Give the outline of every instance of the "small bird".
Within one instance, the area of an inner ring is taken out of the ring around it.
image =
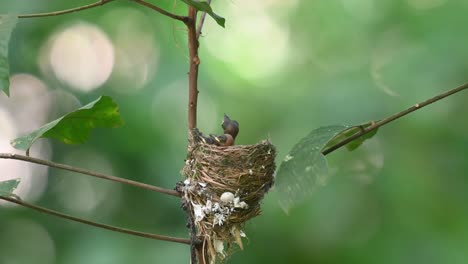
[[[229,134],[224,134],[222,135],[217,136],[215,135],[210,135],[215,141],[215,145],[222,146],[232,146],[234,143],[234,138]]]
[[[224,134],[228,134],[230,135],[235,139],[239,131],[239,124],[237,121],[233,120],[231,120],[225,113],[224,115],[224,119],[222,125],[221,125],[224,131]]]
[[[209,136],[205,136],[201,135],[201,140],[206,144],[211,144],[219,146],[230,146],[234,145],[234,143],[235,139],[239,132],[239,124],[236,120],[231,120],[225,113],[224,118],[222,125],[221,125],[224,131],[224,135],[216,135],[210,134]]]

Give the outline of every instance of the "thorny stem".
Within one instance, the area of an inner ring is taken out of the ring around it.
[[[46,17],[55,16],[72,13],[92,8],[104,5],[105,4],[109,3],[116,0],[100,0],[100,1],[90,4],[74,8],[58,11],[51,12],[45,13],[29,14],[19,15],[16,17],[21,18],[29,18]]]
[[[202,29],[206,18],[207,13],[206,12],[202,12],[201,14],[199,23],[197,28],[197,32],[196,36],[198,40],[199,38],[200,37],[202,33]],[[211,4],[211,0],[209,0],[205,1],[209,4]]]
[[[324,156],[344,146],[354,140],[378,128],[398,119],[406,115],[424,107],[459,92],[464,90],[468,88],[468,83],[459,86],[422,102],[414,105],[410,107],[403,111],[394,114],[386,118],[376,122],[369,126],[363,129],[349,137],[321,152]]]
[[[177,15],[169,12],[159,7],[145,1],[141,0],[131,0],[134,2],[152,9],[158,12],[163,15],[167,16],[173,19],[181,21],[187,24],[188,18],[189,17]]]
[[[180,197],[180,193],[174,190],[162,188],[160,187],[138,182],[109,175],[104,174],[72,166],[64,164],[57,163],[49,161],[22,155],[9,153],[0,153],[0,159],[10,159],[19,160],[32,163],[74,172],[99,178],[133,186],[140,188],[149,190],[172,196]]]
[[[82,223],[88,225],[94,226],[100,228],[122,233],[143,237],[154,239],[185,244],[190,244],[190,240],[188,239],[166,236],[137,231],[99,223],[79,218],[65,214],[42,207],[37,206],[11,197],[0,195],[0,199],[20,205],[24,207],[38,211],[47,214],[52,215],[69,220]]]

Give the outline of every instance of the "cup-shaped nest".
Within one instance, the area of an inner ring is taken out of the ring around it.
[[[190,207],[197,230],[197,236],[202,239],[204,253],[213,263],[218,255],[222,259],[232,252],[232,246],[234,242],[243,248],[241,237],[245,236],[242,231],[243,225],[246,221],[260,214],[260,203],[266,193],[273,184],[274,178],[276,149],[267,139],[253,145],[239,145],[225,147],[205,144],[192,139],[197,136],[192,134],[187,161],[181,173],[187,178],[182,185],[183,198]]]

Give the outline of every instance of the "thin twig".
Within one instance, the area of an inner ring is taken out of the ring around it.
[[[74,8],[58,11],[45,13],[31,14],[18,15],[17,17],[20,18],[29,18],[46,17],[55,16],[72,13],[92,8],[104,5],[105,4],[109,3],[116,0],[100,0],[100,1],[90,4]]]
[[[202,12],[201,14],[199,23],[197,28],[197,32],[196,36],[198,40],[201,34],[202,34],[202,30],[206,17],[207,13],[206,12]],[[205,1],[209,4],[211,4],[211,0],[209,0]]]
[[[134,2],[144,6],[152,9],[158,12],[163,15],[167,16],[173,19],[181,21],[185,23],[188,21],[188,17],[184,16],[177,15],[169,12],[159,7],[145,1],[141,0],[131,0]]]
[[[197,39],[196,32],[196,28],[197,10],[190,6],[189,9],[188,22],[186,23],[188,30],[188,44],[190,61],[189,62],[190,66],[189,71],[189,91],[188,114],[188,128],[193,129],[197,127],[197,110],[198,88],[198,71],[200,60],[198,55],[198,51],[199,43]]]
[[[79,168],[64,164],[57,163],[49,161],[31,157],[17,154],[7,153],[0,153],[0,159],[10,159],[19,160],[32,163],[74,172],[99,178],[133,186],[140,188],[178,197],[181,195],[177,191],[163,188],[151,185],[130,180],[117,177],[96,172]]]
[[[418,104],[412,106],[403,111],[394,114],[386,118],[376,122],[366,128],[361,130],[355,134],[330,147],[322,152],[323,155],[326,155],[338,149],[356,139],[378,128],[387,124],[408,114],[440,100],[459,92],[468,88],[468,83],[466,83],[453,89],[447,91],[432,98],[426,100]]]
[[[0,195],[0,199],[14,203],[46,214],[52,215],[69,220],[109,230],[113,231],[137,236],[166,241],[179,243],[186,244],[190,245],[190,240],[188,239],[167,236],[148,233],[118,227],[99,223],[79,218],[65,214],[42,207],[27,203],[18,199],[6,196]]]

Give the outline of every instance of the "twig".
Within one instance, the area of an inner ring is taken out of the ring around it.
[[[7,153],[0,153],[0,159],[10,159],[19,160],[32,163],[74,172],[99,178],[133,186],[140,188],[178,197],[180,197],[179,192],[170,189],[166,189],[159,187],[126,179],[121,178],[96,172],[83,169],[64,164],[57,163],[49,161],[17,154]]]
[[[167,16],[173,19],[181,21],[185,23],[188,21],[188,17],[184,16],[177,15],[169,12],[159,7],[145,1],[141,0],[131,0],[134,2],[144,6],[152,9],[158,12],[163,15]]]
[[[459,92],[468,88],[468,83],[466,83],[453,89],[447,91],[432,98],[426,100],[418,104],[412,106],[403,111],[394,114],[382,120],[378,121],[364,129],[363,129],[349,137],[323,151],[322,154],[326,155],[338,149],[356,139],[378,128],[387,124],[408,114],[440,100]]]
[[[206,12],[202,12],[201,14],[199,23],[197,29],[197,38],[198,40],[201,34],[202,34],[202,30],[206,17],[207,13]],[[211,4],[211,0],[209,0],[205,1],[209,4]]]
[[[0,199],[14,203],[46,214],[52,215],[69,220],[109,230],[113,231],[137,236],[166,241],[179,243],[186,244],[190,245],[190,240],[188,239],[167,236],[148,233],[118,227],[99,223],[79,218],[48,209],[47,208],[41,207],[21,201],[21,200],[6,196],[0,195]]]
[[[190,61],[189,76],[189,92],[188,115],[188,128],[192,129],[196,128],[197,124],[197,109],[198,87],[198,71],[200,60],[198,55],[198,51],[199,43],[197,39],[196,27],[197,11],[196,9],[190,6],[189,9],[189,13],[188,17],[189,19],[186,24],[188,29],[188,44]]]
[[[21,18],[29,18],[46,17],[55,16],[72,13],[92,8],[104,5],[105,4],[109,3],[116,0],[100,0],[100,1],[90,4],[74,8],[64,10],[60,11],[50,12],[46,13],[30,14],[19,15],[16,17]]]

